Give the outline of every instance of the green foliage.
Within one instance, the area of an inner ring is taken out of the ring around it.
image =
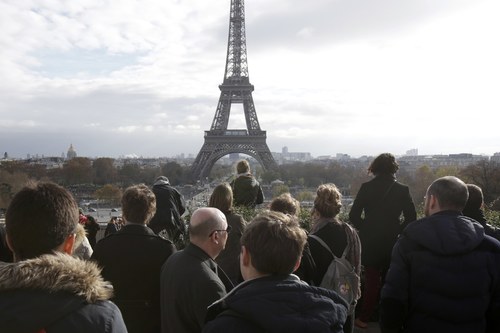
[[[122,194],[122,192],[120,188],[114,185],[110,184],[107,184],[95,191],[95,197],[99,200],[110,203],[114,205],[118,205],[120,202]]]
[[[278,184],[278,185],[273,186],[272,192],[273,198],[274,198],[284,193],[289,193],[290,191],[289,187],[286,185],[282,184]]]

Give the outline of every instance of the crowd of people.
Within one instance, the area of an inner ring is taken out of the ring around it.
[[[249,222],[235,212],[233,205],[254,208],[264,201],[263,192],[245,160],[237,163],[237,176],[233,182],[220,184],[214,189],[207,207],[197,208],[186,222],[182,217],[186,209],[184,199],[164,176],[157,178],[151,187],[141,184],[131,186],[124,191],[121,202],[123,223],[110,220],[105,237],[96,242],[95,221],[79,212],[76,201],[65,188],[50,182],[30,182],[15,195],[6,212],[5,229],[0,227],[0,331],[8,333],[41,332],[163,332],[347,332],[367,328],[370,321],[378,321],[382,332],[500,332],[500,231],[488,224],[482,212],[483,198],[481,189],[452,176],[440,177],[429,185],[424,201],[424,217],[419,219],[408,187],[395,179],[398,166],[393,155],[385,152],[374,159],[367,171],[375,177],[361,186],[349,214],[349,222],[338,218],[342,207],[341,194],[335,184],[323,184],[318,187],[311,212],[312,228],[304,231],[299,222],[300,203],[288,193],[276,197]]]

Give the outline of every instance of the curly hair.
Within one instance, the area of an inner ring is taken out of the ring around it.
[[[300,212],[300,203],[296,199],[292,197],[290,193],[283,193],[277,197],[272,200],[269,207],[271,211],[276,211],[280,212],[294,216],[298,216]]]
[[[342,206],[341,199],[341,194],[336,185],[331,183],[320,185],[317,190],[317,195],[314,201],[314,210],[319,213],[321,217],[328,218],[332,218],[337,216],[340,212]]]
[[[383,153],[378,156],[373,160],[368,169],[368,173],[369,172],[375,175],[388,174],[392,175],[396,173],[399,168],[399,164],[396,161],[395,156],[390,153]]]

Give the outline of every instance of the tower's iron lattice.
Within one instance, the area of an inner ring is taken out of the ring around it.
[[[267,170],[276,167],[276,163],[266,143],[266,131],[261,130],[257,116],[252,96],[253,86],[249,80],[247,57],[244,6],[244,0],[231,0],[227,54],[225,71],[223,83],[219,87],[221,93],[214,118],[210,130],[205,132],[204,143],[194,162],[192,169],[193,179],[201,179],[207,177],[211,169],[218,159],[230,153],[242,153],[254,157]],[[228,129],[228,124],[232,103],[242,103],[247,129]]]

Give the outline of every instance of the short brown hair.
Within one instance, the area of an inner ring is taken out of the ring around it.
[[[241,238],[241,245],[247,249],[251,256],[251,261],[254,268],[261,273],[266,274],[291,274],[297,262],[301,257],[307,238],[305,231],[300,228],[297,218],[280,212],[268,211],[254,218],[245,230]]]
[[[283,193],[271,201],[270,208],[271,211],[276,211],[291,215],[296,216],[300,213],[300,203],[296,199],[292,197],[290,193]]]
[[[317,195],[314,201],[314,210],[318,212],[320,216],[326,218],[330,218],[334,217],[338,215],[342,206],[341,199],[341,194],[336,185],[331,183],[320,185],[317,190]]]
[[[468,190],[466,185],[463,181],[456,177],[452,176],[446,176],[437,179],[430,185],[427,191],[427,195],[434,195],[438,201],[439,205],[442,210],[447,210],[462,211],[465,206],[468,199]]]
[[[246,173],[250,171],[250,166],[248,161],[246,160],[241,160],[237,162],[236,169],[238,174]]]
[[[153,192],[144,184],[129,186],[123,194],[121,200],[123,216],[127,222],[132,223],[143,224],[141,223],[147,224],[155,214],[156,210],[156,198]]]
[[[217,186],[216,186],[211,195],[209,201],[209,207],[214,207],[220,209],[224,213],[228,212],[232,209],[233,199],[233,194],[231,186],[227,183],[223,183]]]
[[[50,253],[64,242],[69,235],[75,233],[79,219],[79,212],[77,204],[71,193],[62,187],[52,182],[34,182],[28,184],[15,195],[7,210],[5,223],[7,235],[17,260],[31,259],[44,254]]]

